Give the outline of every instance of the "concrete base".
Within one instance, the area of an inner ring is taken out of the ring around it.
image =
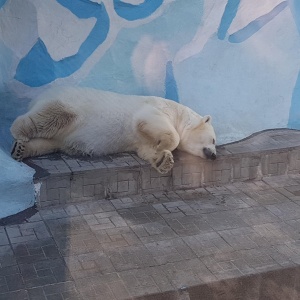
[[[59,154],[29,159],[25,162],[36,170],[35,181],[39,190],[38,206],[42,207],[101,199],[109,199],[126,196],[151,193],[161,191],[174,191],[180,189],[186,189],[220,185],[238,181],[258,180],[265,176],[269,176],[299,173],[300,167],[300,131],[281,129],[261,132],[239,142],[225,145],[218,147],[218,158],[215,162],[208,161],[180,152],[175,152],[175,165],[172,171],[166,175],[161,175],[134,154],[126,154],[114,155],[98,158],[69,157],[63,154]]]
[[[213,163],[188,156],[178,154],[175,168],[170,175],[161,177],[135,156],[130,154],[95,160],[84,160],[72,158],[61,155],[27,161],[36,167],[36,185],[41,184],[40,206],[46,206],[22,224],[0,227],[0,300],[50,300],[54,299],[91,300],[238,300],[300,300],[300,184],[299,163],[300,131],[279,130],[261,133],[244,141],[219,148],[219,159]],[[110,195],[110,199],[99,198]],[[115,198],[118,194],[127,196]]]

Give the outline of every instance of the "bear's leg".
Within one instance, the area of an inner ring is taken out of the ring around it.
[[[58,142],[53,139],[47,139],[37,138],[35,139],[30,140],[27,142],[23,142],[25,141],[19,140],[15,141],[13,148],[11,152],[11,156],[16,160],[21,162],[24,158],[41,155],[53,153],[58,151],[59,150],[59,146]]]
[[[156,114],[154,115],[148,115],[148,117],[143,116],[144,118],[137,123],[137,130],[140,135],[141,139],[139,148],[137,152],[140,157],[145,160],[149,161],[154,168],[159,172],[163,174],[169,172],[172,168],[174,163],[173,156],[171,152],[176,149],[178,145],[180,140],[179,136],[177,132],[170,122],[166,120],[164,116],[160,114]]]
[[[19,140],[27,142],[31,139],[38,138],[46,138],[50,139],[54,137],[58,134],[60,130],[64,131],[69,124],[76,118],[75,114],[67,110],[63,104],[58,101],[54,101],[46,105],[39,111],[28,112],[28,113],[18,117],[13,123],[11,127],[11,132],[15,140]]]

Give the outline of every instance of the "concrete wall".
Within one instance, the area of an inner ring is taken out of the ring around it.
[[[212,114],[219,143],[231,142],[245,137],[254,132],[269,128],[300,128],[300,37],[300,2],[296,0],[156,0],[76,0],[0,0],[0,118],[1,122],[0,157],[7,166],[16,166],[10,172],[27,184],[28,197],[27,202],[32,203],[33,191],[30,172],[25,176],[24,165],[13,162],[7,154],[11,141],[8,129],[15,116],[26,110],[29,99],[50,86],[66,84],[88,86],[129,94],[157,95],[169,98],[189,106],[201,114]],[[2,196],[1,203],[5,202],[9,197]],[[0,193],[4,187],[0,179]]]

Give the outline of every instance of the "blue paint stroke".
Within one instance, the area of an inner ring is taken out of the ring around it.
[[[83,19],[94,17],[97,19],[96,24],[85,41],[84,41],[75,55],[66,58],[59,61],[54,61],[49,54],[45,45],[41,39],[39,39],[29,52],[20,62],[16,71],[15,79],[31,87],[37,87],[51,82],[58,78],[66,77],[70,75],[80,68],[85,61],[97,48],[106,39],[109,29],[109,18],[104,5],[84,0],[77,1],[61,0],[57,0],[57,2],[69,9],[74,14],[78,17]]]
[[[4,4],[5,4],[7,0],[0,0],[0,10]]]
[[[289,0],[290,8],[294,18],[294,20],[298,29],[298,30],[300,34],[300,1],[298,0]]]
[[[164,0],[146,0],[142,3],[138,5],[133,5],[129,3],[126,3],[120,0],[114,0],[114,8],[117,14],[121,17],[129,21],[132,21],[145,18],[150,16],[156,9],[162,5],[163,1]]]
[[[297,79],[294,89],[291,101],[291,105],[289,115],[288,128],[299,129],[300,129],[300,71]],[[300,33],[300,1],[298,0],[290,0],[290,7],[299,33]]]
[[[239,43],[243,42],[249,38],[253,35],[269,22],[273,19],[282,11],[287,7],[288,3],[287,1],[283,1],[267,14],[263,15],[251,22],[246,26],[233,34],[229,36],[229,42],[234,43]]]
[[[179,102],[178,90],[176,81],[174,75],[172,62],[170,61],[168,61],[166,67],[165,87],[165,98]]]
[[[300,71],[298,75],[298,76],[294,89],[292,97],[291,105],[289,115],[288,128],[299,129],[300,129]]]
[[[228,30],[237,13],[240,2],[240,0],[228,0],[219,26],[217,35],[220,40],[224,40],[224,39],[226,36]]]

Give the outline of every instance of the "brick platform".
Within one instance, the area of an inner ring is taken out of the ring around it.
[[[0,227],[0,300],[120,300],[124,299],[149,300],[299,300],[300,294],[300,131],[276,130],[261,133],[241,142],[220,147],[218,160],[213,163],[178,153],[174,170],[167,176],[160,176],[147,165],[132,154],[87,160],[60,155],[28,160],[28,165],[34,165],[37,171],[35,179],[37,185],[41,184],[39,211],[24,223]]]
[[[258,180],[265,176],[270,176],[299,173],[300,167],[300,131],[283,129],[262,132],[242,141],[218,147],[218,158],[215,162],[208,161],[180,152],[175,153],[175,165],[172,171],[166,175],[161,175],[134,154],[125,154],[108,156],[94,159],[78,157],[70,157],[63,154],[58,154],[26,160],[26,163],[36,169],[35,182],[40,184],[40,193],[38,199],[38,206],[43,207],[101,199],[105,198],[109,199],[141,194],[147,194],[159,191],[175,191],[179,189],[186,189],[219,185],[240,181]]]

